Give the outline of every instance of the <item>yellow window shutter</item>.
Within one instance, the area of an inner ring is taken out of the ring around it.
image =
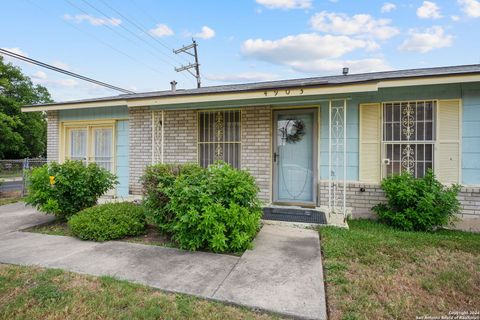
[[[380,160],[381,156],[380,154],[381,138],[381,107],[379,103],[373,103],[369,104],[360,104],[360,136],[359,175],[360,181],[367,182],[379,182],[381,178],[380,170],[381,170]]]
[[[460,151],[461,129],[460,100],[439,100],[438,104],[437,133],[436,167],[435,172],[439,180],[443,183],[460,183]]]

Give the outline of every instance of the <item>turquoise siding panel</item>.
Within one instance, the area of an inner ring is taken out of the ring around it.
[[[480,184],[480,84],[470,84],[463,87],[463,97],[462,144],[462,183],[466,185],[472,184],[476,185]]]
[[[115,139],[116,143],[116,174],[118,177],[119,183],[117,186],[117,196],[128,196],[129,192],[128,188],[129,172],[129,124],[128,120],[116,120],[116,135]],[[59,111],[59,118],[61,122],[70,121],[83,121],[109,119],[128,119],[128,108],[125,106],[120,106],[116,107],[93,108],[87,109],[79,109],[63,110]]]
[[[59,110],[59,117],[60,121],[70,121],[87,120],[110,119],[128,119],[128,108],[125,106],[119,106],[115,107],[93,108],[85,109],[81,109]]]
[[[128,196],[129,192],[128,188],[129,176],[129,124],[128,120],[122,120],[116,122],[116,173],[118,177],[119,183],[117,190],[117,196]]]
[[[463,183],[471,183],[480,184],[480,168],[479,161],[473,161],[474,157],[479,156],[476,153],[480,154],[480,84],[451,84],[431,86],[422,86],[380,89],[378,93],[359,93],[348,95],[347,109],[347,180],[355,181],[359,179],[359,105],[363,103],[376,103],[392,101],[423,100],[434,99],[454,99],[463,98],[464,104],[463,139]],[[329,158],[328,149],[329,138],[328,113],[328,103],[322,101],[320,111],[321,115],[320,132],[320,171],[320,179],[324,180],[328,178],[328,162]],[[465,158],[466,153],[471,153],[471,158]],[[469,172],[468,177],[465,170]]]
[[[358,146],[358,136],[359,130],[358,121],[358,106],[353,100],[348,100],[347,105],[347,173],[346,180],[358,180],[358,171],[359,167],[358,162],[359,157],[358,154],[359,149]],[[320,110],[320,149],[320,179],[325,180],[329,178],[329,130],[329,108],[328,103],[322,103]],[[338,173],[342,179],[343,176],[343,171]]]

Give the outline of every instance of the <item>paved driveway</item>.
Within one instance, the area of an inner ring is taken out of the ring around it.
[[[53,236],[18,231],[33,225],[50,221],[51,217],[38,213],[30,207],[18,203],[0,207],[0,262],[25,265],[36,265],[95,275],[109,275],[169,291],[183,293],[269,311],[279,314],[308,319],[326,319],[326,311],[319,239],[316,231],[281,226],[265,225],[257,236],[253,250],[247,250],[241,257],[201,252],[190,252],[182,250],[115,241],[101,243],[81,241],[71,237]]]

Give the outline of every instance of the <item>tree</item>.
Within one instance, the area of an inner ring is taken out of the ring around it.
[[[21,70],[10,63],[5,63],[0,55],[0,159],[12,159],[30,157],[36,157],[45,155],[46,149],[46,118],[45,113],[39,112],[21,113],[21,107],[25,105],[53,102],[47,89],[40,85],[34,85],[29,77],[23,74]]]

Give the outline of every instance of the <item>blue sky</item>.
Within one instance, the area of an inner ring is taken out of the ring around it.
[[[352,73],[397,69],[480,63],[480,0],[385,1],[339,0],[247,0],[224,1],[107,0],[18,0],[3,1],[0,13],[0,47],[121,87],[140,92],[169,89],[169,81],[175,79],[181,88],[195,87],[195,79],[186,72],[179,74],[172,69],[191,60],[189,56],[173,54],[170,50],[189,43],[194,36],[198,43],[203,86],[209,85],[340,74],[342,66],[349,66]],[[45,85],[56,101],[112,95],[118,92],[103,88],[47,70],[10,59],[37,83]]]

